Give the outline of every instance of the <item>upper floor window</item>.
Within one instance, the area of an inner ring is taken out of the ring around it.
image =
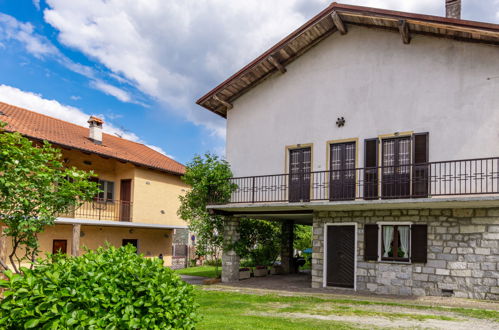
[[[114,183],[115,182],[111,181],[102,180],[95,178],[90,179],[98,184],[98,189],[99,187],[100,191],[95,198],[96,200],[101,201],[110,202],[114,200],[115,193],[114,190]]]
[[[410,258],[410,233],[411,233],[409,225],[383,225],[381,235],[382,235],[381,240],[382,260],[403,261],[409,262]]]

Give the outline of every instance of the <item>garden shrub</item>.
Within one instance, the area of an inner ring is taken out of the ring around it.
[[[136,254],[133,246],[129,245],[121,248],[109,247],[90,251],[79,257],[74,258],[61,255],[50,256],[32,270],[22,268],[23,274],[14,274],[9,271],[5,273],[7,280],[0,280],[0,287],[7,289],[3,294],[4,298],[0,303],[0,329],[36,328],[41,329],[137,329],[165,329],[174,328],[193,329],[198,319],[192,286],[184,282],[168,268],[162,266],[162,260],[145,258]]]

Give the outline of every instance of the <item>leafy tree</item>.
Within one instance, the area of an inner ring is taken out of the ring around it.
[[[65,167],[59,150],[51,146],[48,142],[34,143],[20,134],[5,132],[2,128],[5,124],[0,124],[0,221],[6,226],[2,235],[12,238],[12,250],[9,254],[9,259],[14,271],[19,273],[19,267],[22,261],[27,260],[34,261],[39,247],[37,236],[47,226],[53,225],[57,214],[66,212],[72,207],[78,207],[83,201],[91,199],[98,191],[97,184],[88,180],[94,173]],[[0,260],[1,266],[5,269],[9,269],[8,265]]]
[[[303,225],[295,225],[294,228],[294,249],[296,249],[302,251],[308,248],[312,248],[312,228],[311,226]]]
[[[60,254],[48,257],[33,269],[22,269],[23,275],[6,272],[7,280],[0,280],[0,288],[5,288],[0,304],[0,329],[36,328],[41,329],[193,329],[199,318],[194,300],[193,287],[183,281],[157,258],[146,258],[135,253],[135,249],[131,244],[120,248],[110,247],[89,251],[79,257],[69,257]]]
[[[192,187],[184,196],[180,196],[180,200],[181,204],[178,213],[181,218],[188,222],[190,230],[196,233],[196,245],[197,253],[203,255],[210,255],[215,261],[217,266],[219,257],[223,247],[224,216],[210,214],[205,207],[209,204],[216,202],[220,203],[229,202],[231,193],[235,187],[228,179],[232,177],[232,173],[229,164],[224,160],[213,154],[207,153],[203,157],[197,156],[186,166],[186,172],[183,177],[183,181]],[[218,273],[218,265],[216,271]]]
[[[262,266],[274,264],[280,253],[281,245],[281,223],[276,221],[272,221],[249,219],[241,219],[239,228],[240,238],[235,247],[236,251],[241,258],[246,258],[250,260],[253,266],[263,265]]]

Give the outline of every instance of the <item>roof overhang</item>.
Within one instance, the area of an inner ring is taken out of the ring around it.
[[[331,5],[233,75],[199,99],[196,103],[213,112],[225,118],[234,101],[269,76],[277,72],[286,73],[286,66],[324,39],[337,31],[343,34],[347,32],[349,25],[355,25],[379,28],[390,30],[400,33],[403,43],[410,43],[410,34],[421,34],[448,38],[471,42],[476,42],[499,45],[499,25],[465,20],[387,10],[365,7],[332,3]]]
[[[156,224],[145,223],[135,222],[113,221],[99,220],[81,219],[69,218],[64,218],[60,217],[55,220],[55,224],[60,225],[71,225],[76,224],[92,226],[113,227],[137,228],[148,229],[186,229],[188,226],[176,226]]]

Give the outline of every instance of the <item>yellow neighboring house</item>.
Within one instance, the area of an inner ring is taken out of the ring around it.
[[[85,170],[93,170],[98,176],[97,180],[102,191],[94,200],[57,218],[55,226],[48,227],[39,237],[41,253],[60,251],[74,255],[82,254],[82,246],[94,249],[108,242],[115,246],[132,244],[147,257],[158,257],[162,255],[166,266],[172,266],[173,239],[175,233],[183,232],[187,245],[186,223],[177,216],[180,195],[189,187],[180,180],[186,169],[183,165],[160,153],[144,145],[111,135],[102,132],[103,120],[90,116],[88,128],[0,102],[0,121],[7,123],[6,130],[19,132],[34,141],[46,140],[56,147],[60,148],[66,165]],[[9,239],[3,239],[4,243],[0,251],[0,258],[6,259],[7,251],[11,251],[11,243]],[[183,263],[186,257],[173,258]],[[183,251],[180,255],[185,256],[186,247],[182,246]]]

